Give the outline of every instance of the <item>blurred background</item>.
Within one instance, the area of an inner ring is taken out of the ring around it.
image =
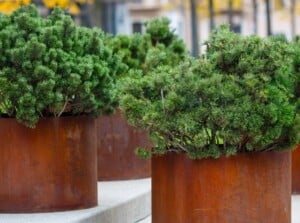
[[[45,16],[50,13],[54,6],[59,6],[65,9],[75,20],[80,25],[91,27],[95,26],[100,27],[105,31],[114,34],[130,34],[136,32],[143,32],[143,23],[148,20],[154,17],[168,17],[171,22],[171,26],[175,31],[185,42],[193,54],[196,56],[201,48],[201,44],[206,40],[211,30],[215,27],[223,23],[229,23],[232,30],[243,35],[256,34],[261,36],[276,35],[284,35],[290,40],[300,33],[300,0],[0,0],[0,12],[7,14],[11,13],[17,8],[23,5],[34,3],[40,8],[41,14]]]

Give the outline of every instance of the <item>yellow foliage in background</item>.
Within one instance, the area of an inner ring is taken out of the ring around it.
[[[169,11],[173,10],[181,6],[188,8],[190,7],[190,2],[186,0],[170,0],[163,6],[164,10]],[[198,0],[196,1],[197,7],[197,12],[200,17],[208,17],[209,15],[209,0]],[[223,11],[228,10],[229,4],[228,5],[229,0],[213,0],[214,10],[215,15],[219,14]],[[233,0],[232,2],[232,6],[233,10],[242,10],[242,6],[243,0]]]
[[[77,15],[80,13],[80,10],[77,4],[77,3],[84,4],[91,4],[95,1],[93,0],[43,0],[44,5],[49,8],[53,8],[56,6],[58,6],[64,9],[68,9],[70,14]]]
[[[7,0],[3,1],[4,0],[0,1],[0,12],[5,14],[9,14],[11,13],[19,7],[23,5],[27,5],[32,1],[30,0]]]
[[[80,9],[76,3],[85,4],[91,4],[95,1],[93,0],[42,0],[43,3],[45,7],[49,8],[53,8],[56,6],[58,6],[64,9],[68,9],[70,14],[77,15],[80,13]],[[31,3],[31,0],[0,0],[0,12],[5,14],[9,14],[11,13],[19,7],[23,5],[27,5]]]
[[[217,15],[221,13],[223,11],[225,11],[229,9],[229,1],[219,0],[213,0],[214,11],[215,15]],[[208,0],[202,1],[199,1],[198,5],[197,12],[201,17],[208,17],[209,15],[209,2]],[[232,8],[234,11],[238,10],[242,10],[242,5],[243,1],[241,0],[233,0],[232,3]]]

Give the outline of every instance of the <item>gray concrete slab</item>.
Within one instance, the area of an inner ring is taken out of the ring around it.
[[[97,207],[89,209],[74,211],[60,212],[33,214],[0,214],[0,223],[77,223],[151,223],[151,179],[144,179],[140,180],[125,181],[103,182],[98,182],[98,196],[99,204]],[[292,223],[300,223],[300,195],[292,195]]]
[[[152,223],[152,220],[151,215],[137,222],[138,223]]]
[[[300,223],[300,195],[293,195],[292,198],[292,223]]]
[[[102,182],[98,182],[98,200],[99,204],[97,207],[83,210],[59,212],[32,214],[0,214],[0,223],[99,223],[131,223],[136,222],[150,215],[151,211],[151,179],[143,179],[139,180],[124,181]]]

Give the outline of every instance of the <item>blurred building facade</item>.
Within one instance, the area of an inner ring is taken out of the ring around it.
[[[269,18],[270,22],[269,28],[272,35],[284,34],[289,39],[300,33],[300,27],[297,25],[300,24],[300,2],[297,0],[195,0],[197,16],[197,28],[199,48],[201,48],[201,44],[207,39],[212,28],[224,23],[230,23],[233,30],[244,35],[257,34],[261,36],[268,36],[268,29],[267,2],[269,2],[270,12]],[[123,1],[97,0],[102,2],[102,23],[105,30],[115,34],[119,33],[128,34],[135,32],[143,32],[143,23],[151,18],[164,16],[169,18],[171,22],[171,27],[174,28],[177,34],[184,39],[190,49],[192,46],[191,0],[131,0]],[[108,27],[106,23],[111,23]],[[211,24],[213,19],[213,25]]]
[[[168,17],[171,22],[171,26],[175,31],[186,43],[190,50],[196,44],[200,50],[201,45],[208,37],[212,29],[223,23],[230,23],[233,31],[240,33],[244,35],[255,34],[262,36],[282,34],[291,39],[296,35],[300,34],[300,0],[0,0],[0,12],[9,13],[21,5],[25,5],[31,3],[35,3],[41,8],[42,14],[46,15],[56,6],[62,7],[73,16],[77,23],[86,26],[96,26],[100,27],[105,31],[114,34],[128,34],[144,31],[143,23],[154,17]],[[195,12],[196,17],[191,12]]]

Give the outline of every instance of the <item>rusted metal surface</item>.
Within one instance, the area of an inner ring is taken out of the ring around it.
[[[18,123],[13,119],[0,118],[0,213],[40,212],[58,211],[93,207],[97,205],[97,180],[96,157],[95,124],[94,119],[87,117],[63,117],[57,118],[41,119],[35,129],[28,128]]]
[[[209,159],[194,161],[187,158],[185,154],[169,154],[159,157],[153,157],[152,162],[152,223],[159,223],[247,223],[291,223],[291,185],[290,180],[291,166],[291,157],[290,152],[267,152],[269,153],[243,154],[228,158],[223,157],[217,160]]]
[[[296,149],[292,152],[292,193],[295,194],[300,194],[300,144],[299,144]]]
[[[151,174],[151,160],[144,160],[138,157],[134,154],[134,150],[138,147],[144,147],[149,148],[151,145],[149,141],[147,132],[145,131],[139,130],[129,125],[119,110],[114,115],[108,116],[101,116],[96,120],[97,132],[98,167],[98,180],[122,180],[135,179],[149,177]]]

